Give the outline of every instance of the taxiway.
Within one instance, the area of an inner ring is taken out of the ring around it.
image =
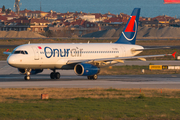
[[[53,88],[51,87],[64,88],[111,88],[109,87],[116,88],[165,88],[176,89],[180,89],[180,74],[166,75],[114,75],[108,76],[102,75],[99,76],[98,80],[87,80],[87,77],[81,76],[76,76],[73,70],[68,70],[70,71],[64,70],[58,70],[61,74],[62,75],[60,80],[51,80],[49,76],[51,70],[44,70],[41,74],[35,75],[31,75],[32,80],[28,81],[24,81],[24,75],[19,74],[18,70],[15,68],[9,66],[6,62],[7,61],[0,61],[0,88],[30,88],[35,87],[37,88],[42,87],[40,88],[46,87]],[[179,64],[179,61],[175,62],[171,61],[166,62],[164,61],[163,63],[166,64],[176,65]],[[126,65],[135,64],[135,62],[129,61],[129,63],[127,62],[122,65]],[[145,63],[141,61],[141,63],[143,63],[144,64]],[[157,62],[162,63],[162,62],[157,61]]]

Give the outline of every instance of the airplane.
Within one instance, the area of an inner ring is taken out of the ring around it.
[[[141,56],[135,56],[145,50],[148,50],[152,48],[145,48],[139,45],[135,45],[136,41],[140,11],[140,8],[134,8],[134,9],[119,39],[114,43],[49,43],[27,44],[21,45],[17,47],[11,52],[6,51],[4,54],[8,54],[7,62],[9,65],[18,69],[20,73],[25,74],[24,80],[30,80],[30,75],[39,73],[43,72],[43,69],[51,69],[52,71],[50,75],[50,79],[60,79],[60,73],[55,71],[58,69],[67,70],[73,70],[79,76],[86,76],[90,80],[96,80],[98,77],[98,73],[100,72],[100,68],[113,65],[119,63],[124,63],[124,60],[131,59],[138,59],[144,61],[148,58],[153,57],[162,57],[171,55],[172,54],[151,55]],[[175,53],[172,55],[175,56]]]

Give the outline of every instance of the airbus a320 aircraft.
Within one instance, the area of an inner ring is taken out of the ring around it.
[[[17,47],[11,52],[6,51],[4,54],[9,54],[7,59],[7,63],[11,66],[17,68],[21,73],[26,74],[25,80],[30,80],[30,75],[39,73],[43,71],[43,69],[50,69],[53,71],[50,75],[50,79],[60,79],[60,73],[55,71],[58,69],[68,70],[73,69],[76,74],[80,76],[87,76],[88,79],[92,79],[96,80],[100,71],[100,67],[109,66],[120,62],[123,63],[127,59],[139,59],[145,61],[145,58],[154,57],[161,57],[166,56],[171,54],[154,55],[140,56],[134,56],[146,49],[139,45],[135,45],[137,32],[138,28],[138,24],[140,12],[140,8],[135,8],[132,13],[119,39],[114,43],[79,43],[73,44],[75,43],[67,44],[58,43],[32,44],[27,44],[21,45]]]

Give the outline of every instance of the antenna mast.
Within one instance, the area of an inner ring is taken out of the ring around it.
[[[40,3],[40,12],[42,10],[41,5],[41,0]]]
[[[20,0],[15,0],[15,7],[14,5],[15,9],[15,12],[19,14],[20,8]]]

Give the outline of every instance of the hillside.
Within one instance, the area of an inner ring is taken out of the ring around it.
[[[144,27],[139,27],[138,30],[137,37],[158,37],[167,37],[165,38],[172,37],[176,37],[176,38],[180,37],[180,28],[178,27],[168,27],[160,28]],[[34,32],[26,31],[0,31],[0,38],[46,38],[46,37]],[[125,27],[120,27],[122,28],[116,29],[112,28],[112,29],[100,31],[95,32],[84,35],[81,37],[109,37],[107,38],[114,37],[118,37],[120,36],[122,31],[124,28]],[[56,34],[52,34],[53,32],[51,33],[51,37],[57,37]],[[60,37],[64,37],[66,36],[62,36]]]
[[[46,38],[46,37],[34,32],[26,31],[0,31],[0,38]]]
[[[171,27],[157,28],[143,27],[139,27],[138,30],[137,37],[180,37],[180,28],[176,27]],[[124,28],[120,27],[122,28],[116,29],[112,29],[100,31],[84,35],[81,37],[119,37],[121,33]]]

